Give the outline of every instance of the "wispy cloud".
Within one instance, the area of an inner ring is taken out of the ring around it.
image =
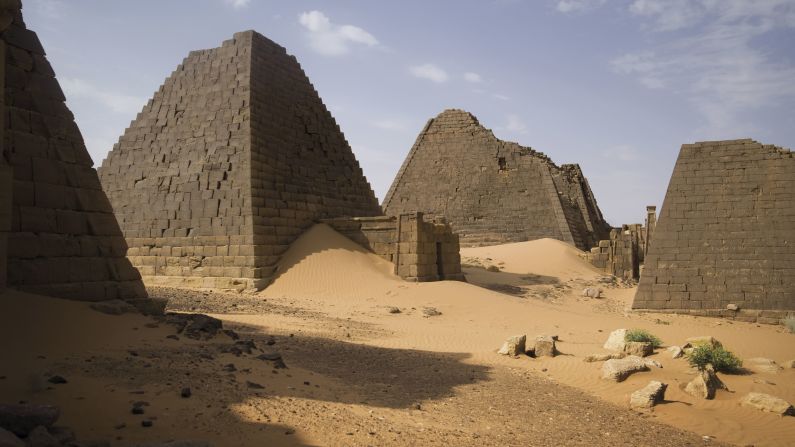
[[[616,159],[622,161],[633,161],[639,159],[639,151],[635,148],[629,145],[617,145],[602,151],[602,156],[609,159]]]
[[[559,12],[566,13],[591,10],[604,4],[607,0],[556,0],[556,8]]]
[[[235,9],[240,9],[244,8],[248,6],[250,2],[250,0],[224,0],[225,3],[231,6]]]
[[[333,23],[322,11],[313,10],[299,15],[299,22],[305,29],[309,39],[310,47],[320,54],[327,56],[337,56],[349,53],[352,45],[363,45],[369,47],[379,46],[379,41],[371,34],[362,28],[352,25],[338,25]]]
[[[666,89],[686,95],[707,122],[702,131],[709,136],[724,135],[729,132],[737,133],[742,123],[739,115],[750,110],[775,105],[786,99],[795,97],[795,66],[786,58],[775,59],[769,50],[763,51],[754,45],[757,39],[774,31],[795,28],[795,3],[789,0],[762,0],[758,1],[732,0],[715,1],[711,0],[636,0],[628,7],[631,13],[648,21],[651,38],[665,36],[664,42],[648,50],[625,54],[612,60],[611,65],[617,73],[634,76],[644,86],[655,89]]]
[[[466,81],[473,83],[478,83],[482,82],[482,78],[481,77],[478,73],[472,72],[465,72],[463,76]]]
[[[507,124],[502,128],[508,131],[517,133],[522,134],[526,134],[528,130],[527,131],[527,126],[521,119],[518,115],[513,114],[509,114],[506,118],[507,118]]]
[[[402,121],[387,119],[380,120],[376,120],[371,123],[374,127],[384,130],[397,131],[406,129],[406,124]]]
[[[510,97],[506,95],[500,94],[496,94],[496,93],[491,96],[494,98],[503,101],[509,101],[510,99]]]
[[[116,92],[107,91],[87,81],[74,78],[64,78],[60,80],[60,84],[68,100],[86,100],[94,102],[113,112],[122,114],[133,115],[140,111],[147,102],[147,98],[134,96]]]
[[[414,76],[418,78],[425,79],[438,83],[443,83],[449,80],[449,75],[441,68],[433,64],[426,64],[410,67],[409,71]]]

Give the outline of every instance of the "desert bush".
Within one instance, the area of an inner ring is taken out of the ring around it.
[[[714,346],[707,344],[697,345],[686,357],[691,366],[697,367],[700,370],[706,369],[706,365],[711,364],[716,371],[727,373],[736,373],[742,368],[742,361],[731,352],[726,350],[720,346]]]
[[[662,346],[662,341],[657,337],[645,330],[641,329],[632,329],[628,330],[625,336],[625,341],[630,342],[646,342],[651,343],[654,348],[658,348]]]
[[[783,318],[782,322],[785,327],[791,333],[795,333],[795,317],[788,317],[784,319]]]

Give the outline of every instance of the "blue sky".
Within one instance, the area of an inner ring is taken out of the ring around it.
[[[146,101],[191,50],[215,47],[238,31],[254,29],[282,45],[295,55],[343,130],[379,199],[383,197],[425,121],[447,108],[468,109],[498,136],[547,153],[556,163],[580,163],[607,220],[614,225],[642,221],[646,204],[661,204],[680,144],[694,141],[751,137],[763,143],[793,148],[795,134],[795,0],[570,0],[394,1],[136,0],[23,0],[26,25],[39,34],[97,167]]]

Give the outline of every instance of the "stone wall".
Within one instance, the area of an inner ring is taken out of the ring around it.
[[[405,279],[415,281],[464,280],[461,268],[458,237],[447,223],[441,220],[434,222],[425,222],[422,213],[409,213],[398,217],[386,216],[359,218],[347,218],[327,219],[322,221],[339,232],[388,261],[395,264],[395,273]]]
[[[598,245],[590,250],[586,255],[587,259],[595,266],[610,274],[627,281],[636,281],[639,277],[640,263],[644,230],[640,224],[633,224],[629,225],[623,225],[621,229],[611,229],[609,239],[599,241]]]
[[[284,48],[252,31],[238,33],[219,48],[191,52],[154,95],[114,146],[100,169],[100,177],[130,247],[129,257],[148,283],[229,289],[261,289],[270,282],[275,266],[290,243],[319,219],[341,216],[380,216],[378,203],[347,141],[294,57],[287,54]]]
[[[11,196],[11,219],[7,253],[7,282],[9,287],[41,294],[81,300],[102,300],[119,298],[134,300],[147,298],[138,272],[125,257],[127,248],[72,114],[65,104],[65,98],[36,34],[26,28],[18,3],[11,21],[0,36],[4,44],[4,68],[3,141],[2,154],[12,171]],[[5,187],[2,201],[6,201],[9,190]]]
[[[736,316],[767,322],[775,322],[784,315],[795,314],[795,187],[795,158],[791,151],[747,139],[743,140],[703,142],[683,145],[676,163],[649,249],[633,308],[638,309],[713,315],[736,314],[725,309],[731,303],[743,310]]]
[[[566,241],[586,251],[599,240],[606,238],[610,228],[603,219],[586,179],[578,165],[557,166],[545,155],[530,148],[497,139],[490,130],[483,127],[472,114],[460,110],[447,110],[428,122],[411,149],[381,206],[387,215],[422,212],[430,216],[447,218],[465,246],[478,246],[530,240],[548,237]]]

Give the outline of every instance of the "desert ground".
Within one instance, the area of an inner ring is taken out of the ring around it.
[[[719,390],[714,400],[699,400],[681,389],[697,374],[683,358],[675,359],[662,347],[651,357],[662,365],[618,383],[601,379],[601,362],[584,363],[585,355],[606,352],[602,347],[610,332],[619,328],[645,328],[662,339],[665,346],[683,344],[687,337],[711,335],[744,360],[762,356],[783,365],[795,358],[795,336],[781,327],[681,315],[632,313],[629,309],[635,288],[605,276],[586,262],[576,248],[552,239],[461,250],[468,282],[408,283],[393,275],[391,265],[325,226],[316,225],[291,246],[272,285],[257,295],[149,287],[150,296],[169,299],[168,311],[185,314],[202,313],[222,320],[224,331],[207,325],[197,332],[179,331],[184,320],[131,314],[110,315],[93,310],[89,304],[6,291],[0,299],[0,393],[2,400],[54,404],[62,409],[58,424],[73,428],[80,440],[103,440],[122,446],[172,440],[202,440],[218,446],[304,445],[448,445],[499,446],[732,445],[785,446],[795,441],[795,417],[783,417],[740,406],[739,399],[749,391],[768,393],[795,403],[795,368],[719,375],[729,390]],[[496,352],[506,338],[519,335],[558,335],[557,357],[502,356]],[[665,402],[642,414],[628,408],[629,395],[652,380],[668,383]],[[603,299],[580,296],[584,287],[602,288]]]

